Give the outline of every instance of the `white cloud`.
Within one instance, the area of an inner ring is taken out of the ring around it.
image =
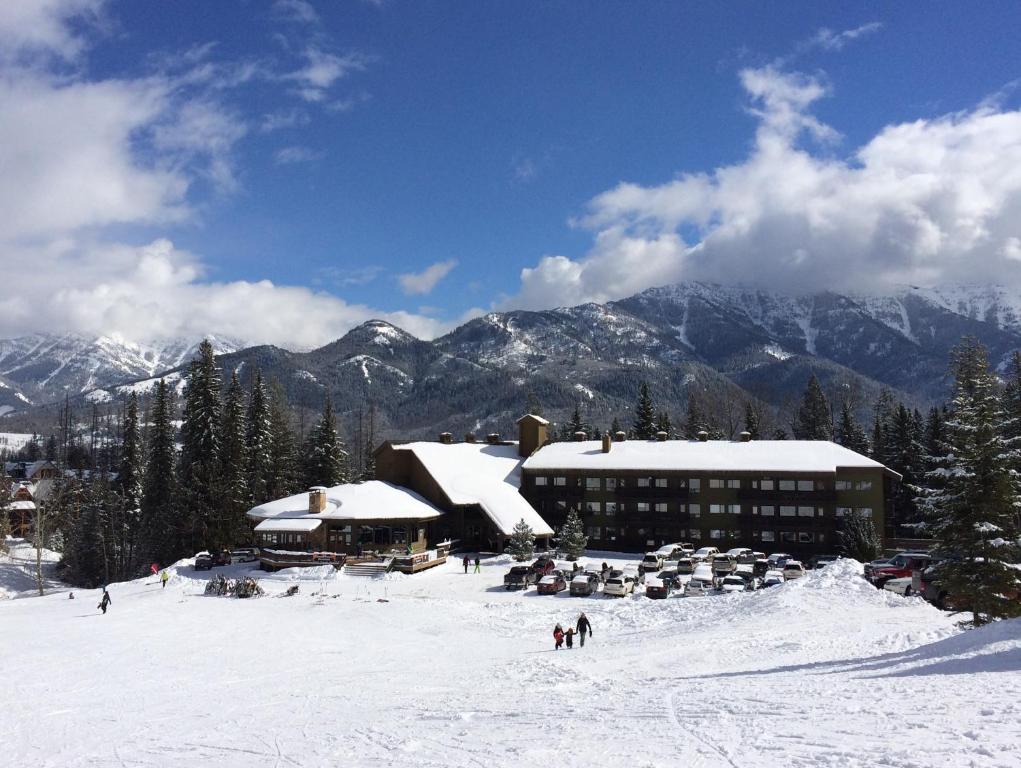
[[[322,158],[322,153],[303,146],[294,145],[281,148],[274,153],[274,162],[278,165],[282,165],[295,164],[313,161]]]
[[[849,43],[859,38],[879,31],[884,26],[879,22],[871,22],[854,28],[836,32],[826,28],[821,28],[809,42],[809,45],[829,51],[840,51]]]
[[[321,20],[315,8],[310,3],[305,0],[276,0],[273,5],[273,9],[277,16],[292,22],[308,24],[318,24]]]
[[[87,47],[85,39],[67,21],[73,17],[80,23],[97,21],[105,0],[4,0],[0,5],[0,61],[10,61],[29,56],[51,56],[68,61],[78,57]]]
[[[439,282],[457,266],[457,260],[452,259],[432,264],[420,273],[406,273],[398,275],[397,279],[404,293],[410,295],[424,295],[430,293]]]
[[[758,123],[752,150],[743,161],[705,173],[681,174],[677,179],[654,187],[623,183],[594,198],[577,224],[594,231],[594,246],[580,259],[551,255],[522,271],[520,292],[501,306],[534,307],[619,298],[653,285],[691,279],[746,283],[787,290],[885,290],[896,284],[991,281],[1021,286],[1021,267],[1016,260],[1021,215],[1021,113],[986,101],[973,110],[888,126],[845,159],[824,151],[838,134],[809,113],[812,103],[830,92],[821,80],[768,67],[740,73]],[[805,147],[805,136],[824,141],[822,150]]]
[[[370,62],[370,58],[358,52],[350,52],[341,56],[325,51],[313,45],[306,48],[304,52],[305,64],[302,68],[286,76],[285,79],[297,82],[297,93],[306,102],[321,102],[326,99],[330,88],[339,80],[356,71],[364,71]]]

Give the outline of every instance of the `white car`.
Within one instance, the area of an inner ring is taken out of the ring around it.
[[[712,584],[714,580],[714,577],[711,565],[707,563],[700,563],[695,566],[691,576],[691,580],[696,580],[705,581]]]
[[[684,588],[684,595],[687,597],[703,597],[709,595],[713,589],[713,584],[711,580],[707,581],[702,579],[693,578],[688,581]]]
[[[672,543],[661,546],[654,552],[660,556],[665,560],[675,559],[681,556],[683,551],[681,543]]]
[[[724,577],[721,587],[721,591],[725,593],[742,592],[747,590],[747,585],[745,581],[742,577],[734,575]]]
[[[789,580],[799,578],[805,575],[805,569],[803,565],[800,561],[792,560],[788,560],[784,565],[782,571],[785,578]]]
[[[618,597],[623,597],[633,593],[635,586],[635,581],[633,577],[629,575],[621,573],[620,575],[614,575],[608,578],[605,583],[603,589],[604,595]]]
[[[786,580],[782,571],[778,570],[768,570],[763,579],[763,587],[771,587],[783,584]]]
[[[650,552],[645,554],[640,566],[645,572],[657,572],[663,568],[663,558],[658,552]]]
[[[913,577],[905,577],[888,580],[884,585],[883,589],[906,597],[912,595],[912,583]]]
[[[720,552],[717,547],[702,547],[694,552],[692,556],[694,558],[701,562],[710,560]]]
[[[725,554],[731,556],[736,560],[741,558],[744,556],[749,556],[753,554],[753,551],[747,548],[742,548],[733,548],[727,551]]]

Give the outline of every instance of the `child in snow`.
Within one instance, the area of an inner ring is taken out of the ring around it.
[[[105,616],[108,606],[112,603],[112,601],[106,588],[104,586],[101,602],[97,607],[101,609]]]
[[[573,649],[573,639],[575,632],[574,628],[570,624],[565,633],[566,645],[568,649]]]
[[[474,561],[474,573],[480,573],[480,558],[477,554]]]
[[[555,627],[553,634],[555,641],[555,650],[559,650],[563,644],[564,636],[564,632],[559,622]]]
[[[162,588],[166,589],[165,588],[169,579],[169,573],[164,569],[161,576]]]

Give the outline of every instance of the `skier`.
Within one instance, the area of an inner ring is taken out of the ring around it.
[[[105,616],[108,606],[112,603],[112,601],[106,587],[103,587],[103,592],[101,602],[97,607],[101,609]]]
[[[573,627],[569,625],[565,633],[566,645],[567,649],[573,649],[573,639],[575,631]]]
[[[470,558],[466,553],[463,557],[462,562],[465,574],[467,574],[470,563]]]
[[[554,629],[553,634],[555,641],[555,650],[559,650],[561,648],[564,638],[564,632],[559,622]]]
[[[162,588],[166,589],[165,588],[169,579],[169,573],[164,569],[161,576]]]
[[[477,554],[474,560],[474,573],[480,573],[480,558]]]
[[[592,627],[585,613],[581,613],[577,621],[576,626],[577,632],[580,637],[580,647],[584,647],[586,634],[592,635]]]
[[[70,592],[69,595],[69,599],[73,600],[74,599],[74,595],[73,592]]]

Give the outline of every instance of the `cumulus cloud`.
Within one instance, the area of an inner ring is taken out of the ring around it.
[[[424,295],[430,293],[440,281],[456,267],[458,262],[454,259],[433,263],[423,271],[415,273],[404,273],[397,276],[398,281],[404,293],[410,295]]]
[[[812,105],[831,91],[819,77],[787,72],[771,66],[739,73],[757,123],[753,147],[742,161],[704,173],[685,173],[664,184],[652,186],[623,183],[595,197],[575,223],[594,232],[594,246],[580,259],[551,254],[521,273],[521,291],[501,304],[523,308],[615,299],[654,285],[690,279],[754,284],[773,289],[883,291],[904,283],[928,284],[985,281],[1021,285],[1021,265],[1018,261],[1021,215],[1021,111],[988,100],[971,110],[886,127],[847,157],[834,157],[831,151],[839,134],[810,113]]]
[[[106,0],[4,0],[0,5],[0,61],[10,62],[26,56],[38,55],[57,58],[69,61],[80,55],[87,45],[82,35],[66,22],[68,18],[75,17],[81,23],[96,22]]]

